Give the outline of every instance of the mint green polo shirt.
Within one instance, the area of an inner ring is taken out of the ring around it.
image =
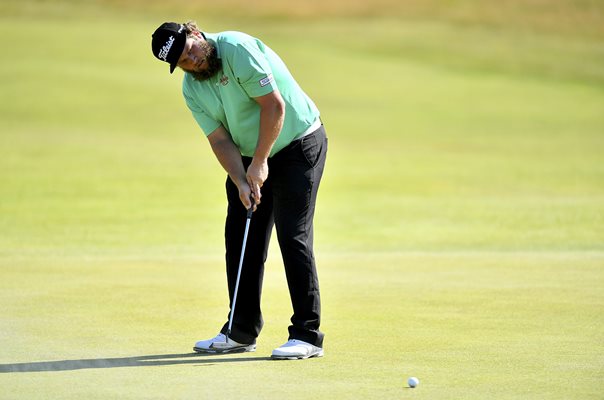
[[[307,130],[319,117],[319,112],[316,106],[296,82],[280,57],[260,40],[240,32],[229,31],[213,34],[204,33],[205,37],[217,47],[218,56],[222,62],[222,70],[206,81],[197,81],[190,73],[185,73],[182,89],[186,103],[203,132],[208,136],[221,125],[228,131],[243,156],[253,157],[258,141],[260,117],[260,107],[254,98],[279,90],[285,103],[285,117],[283,127],[271,151],[271,157]]]

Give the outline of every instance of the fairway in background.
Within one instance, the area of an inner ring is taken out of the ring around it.
[[[474,1],[378,2],[307,2],[296,8],[285,2],[224,2],[214,8],[182,2],[55,1],[10,1],[0,4],[0,33],[7,38],[9,61],[0,63],[0,297],[4,309],[0,318],[0,398],[148,398],[366,398],[410,396],[404,387],[409,376],[417,376],[422,383],[411,394],[420,398],[498,398],[598,399],[603,391],[604,227],[604,60],[602,6],[593,1],[510,1],[497,5]],[[322,112],[330,140],[328,162],[318,204],[315,236],[324,307],[325,358],[297,363],[271,363],[264,358],[286,339],[290,305],[277,247],[271,249],[262,299],[266,323],[255,354],[188,358],[194,341],[213,336],[227,317],[223,258],[224,174],[180,96],[180,70],[172,76],[150,53],[150,34],[162,21],[191,19],[210,32],[234,28],[258,36],[278,52]]]

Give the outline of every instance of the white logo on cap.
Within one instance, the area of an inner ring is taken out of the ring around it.
[[[166,43],[161,49],[158,55],[158,58],[163,59],[161,60],[167,61],[167,56],[175,40],[173,36],[170,36],[167,42]]]

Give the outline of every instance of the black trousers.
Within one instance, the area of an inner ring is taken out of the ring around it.
[[[254,343],[263,326],[261,307],[261,297],[264,268],[272,230],[275,225],[285,270],[293,311],[289,328],[289,339],[297,339],[322,347],[323,333],[319,331],[321,310],[319,286],[313,250],[313,221],[317,194],[326,159],[327,141],[325,130],[322,125],[318,130],[292,143],[268,159],[269,175],[261,190],[262,195],[261,202],[252,218],[246,247],[232,329],[231,338],[239,343]],[[234,292],[245,227],[246,211],[239,198],[239,193],[235,184],[227,177],[226,187],[228,207],[225,229],[227,277],[231,307]],[[244,167],[248,167],[252,158],[243,157]],[[221,331],[227,333],[228,320]]]

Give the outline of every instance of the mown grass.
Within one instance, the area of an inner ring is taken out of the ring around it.
[[[223,3],[240,11],[227,15],[222,9],[170,8],[159,3],[75,2],[3,2],[0,32],[7,39],[10,61],[0,64],[0,299],[4,307],[1,317],[0,398],[353,398],[398,397],[441,398],[599,398],[601,394],[602,341],[604,202],[602,47],[600,37],[601,8],[593,2],[508,1],[496,7],[473,2],[382,2],[365,18],[369,3],[354,3],[344,9],[336,2],[322,2],[328,11],[317,13],[319,3],[307,2],[302,11],[267,2],[246,18],[249,4]],[[178,73],[173,77],[149,53],[150,32],[165,19],[195,19],[208,30],[239,29],[259,36],[281,54],[299,81],[321,108],[330,139],[330,152],[316,219],[316,244],[323,295],[326,358],[300,363],[272,363],[263,359],[285,338],[290,310],[283,273],[276,247],[271,250],[263,300],[266,324],[256,354],[204,358],[188,356],[193,341],[212,335],[226,317],[222,237],[224,175],[180,98]],[[413,391],[403,388],[407,376],[417,375],[423,383]]]

